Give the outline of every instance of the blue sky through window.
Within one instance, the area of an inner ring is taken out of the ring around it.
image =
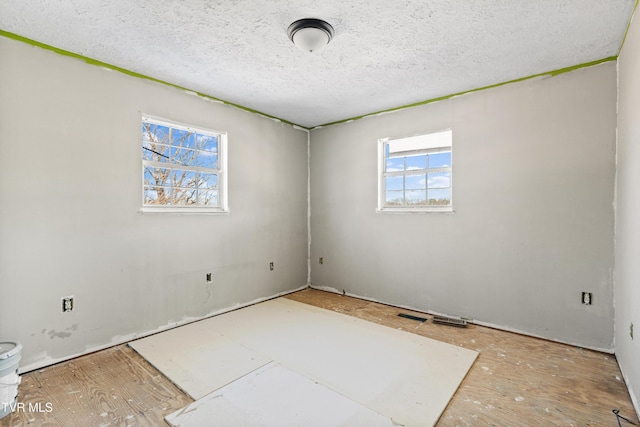
[[[143,176],[143,196],[145,205],[212,206],[219,206],[220,197],[219,178],[219,136],[154,122],[150,119],[142,119],[142,150],[144,167]],[[167,165],[161,168],[159,164]]]
[[[451,181],[452,153],[449,146],[425,145],[428,138],[418,137],[408,137],[405,145],[405,139],[400,139],[382,142],[384,146],[384,205],[393,207],[424,206],[451,206]]]

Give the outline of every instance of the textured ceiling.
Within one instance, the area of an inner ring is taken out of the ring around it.
[[[311,127],[617,55],[625,33],[635,0],[341,0],[306,1],[301,0],[0,0],[0,29],[237,104],[307,127]],[[286,29],[293,20],[309,17],[322,18],[335,27],[335,37],[323,51],[309,55],[296,49],[287,38]]]

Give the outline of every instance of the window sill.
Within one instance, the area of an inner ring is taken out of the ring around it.
[[[451,214],[455,213],[452,207],[448,207],[444,208],[381,208],[383,209],[377,208],[375,213],[384,214],[422,214],[445,213]]]
[[[210,215],[225,214],[229,214],[229,210],[224,210],[217,208],[194,207],[190,208],[184,207],[151,207],[147,206],[143,207],[139,210],[139,213],[144,214],[152,213],[153,214],[157,213],[168,214],[199,214]]]

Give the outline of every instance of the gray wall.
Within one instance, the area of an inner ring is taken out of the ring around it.
[[[616,62],[610,62],[553,77],[539,78],[482,91],[439,102],[311,131],[311,281],[313,287],[326,287],[391,304],[472,318],[484,323],[583,346],[611,351],[613,347],[612,281],[614,261],[614,199],[616,103]],[[453,194],[455,214],[381,214],[375,212],[377,192],[377,138],[406,136],[452,128],[453,132]],[[581,291],[593,292],[593,306],[581,306]]]
[[[159,84],[99,68],[52,52],[0,37],[0,271],[0,340],[19,340],[24,346],[22,368],[33,368],[230,307],[307,285],[307,133],[278,122]],[[141,112],[199,126],[229,131],[229,215],[141,214]],[[73,313],[61,313],[61,297],[74,294],[76,307]],[[205,273],[213,272],[213,285],[206,285]],[[269,261],[275,262],[275,271],[269,272]]]
[[[619,94],[618,107],[618,131],[616,237],[615,310],[615,351],[637,412],[640,412],[640,322],[640,118],[640,23],[636,12],[618,61]],[[632,323],[635,327],[633,340],[630,333]]]
[[[24,345],[22,368],[40,366],[244,303],[295,289],[306,284],[307,133],[287,125],[148,81],[123,75],[15,41],[0,38],[0,206],[0,338],[20,340]],[[615,165],[616,65],[612,62],[550,78],[541,78],[482,91],[440,102],[311,131],[312,283],[392,304],[473,318],[484,323],[589,347],[613,349],[613,189]],[[144,113],[229,132],[230,215],[140,214],[140,115]],[[452,214],[375,214],[377,187],[377,140],[445,129],[454,131],[454,210]],[[618,273],[620,305],[629,304],[627,314],[619,308],[623,325],[631,320],[632,283],[638,273],[631,261]],[[638,359],[625,326],[617,337],[626,374],[639,378],[630,361]],[[621,207],[633,212],[631,190],[632,166],[623,166],[618,182]],[[618,243],[619,267],[636,252],[621,247],[621,226],[634,228],[633,218],[620,209]],[[75,295],[75,312],[61,314],[60,297]],[[624,150],[624,122],[630,134],[636,130],[621,110],[621,145]],[[582,290],[595,294],[592,307],[579,304]],[[628,37],[625,56],[637,58],[633,45]],[[206,272],[213,272],[214,285],[205,284]],[[270,273],[268,262],[275,261],[276,269]]]

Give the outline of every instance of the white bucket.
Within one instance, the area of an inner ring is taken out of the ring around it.
[[[22,344],[15,342],[0,342],[0,420],[11,412],[16,407],[18,390],[21,379],[17,374],[18,364],[21,358],[21,354]]]

